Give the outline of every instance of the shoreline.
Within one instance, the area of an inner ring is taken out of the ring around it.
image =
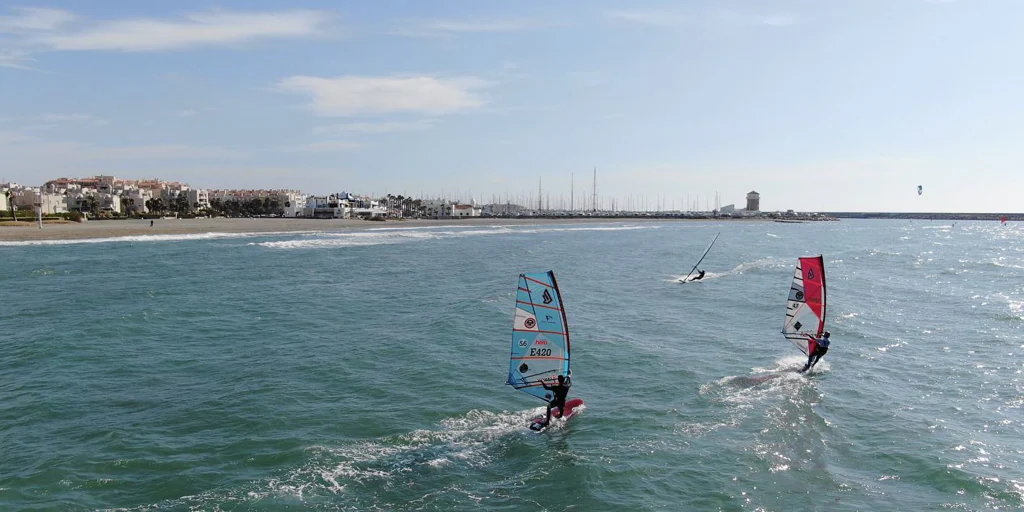
[[[0,226],[0,241],[20,242],[25,241],[89,239],[157,235],[172,235],[218,233],[248,233],[325,232],[379,228],[468,226],[567,224],[679,222],[770,222],[770,219],[694,219],[628,218],[478,218],[461,219],[425,219],[395,220],[381,222],[349,219],[230,218],[162,219],[156,219],[152,228],[147,220],[140,219],[118,220],[94,220],[81,223],[44,223],[42,230],[35,222],[24,222],[24,226]]]

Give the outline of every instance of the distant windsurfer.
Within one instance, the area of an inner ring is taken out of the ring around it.
[[[809,355],[808,363],[800,371],[801,373],[809,370],[827,353],[830,342],[830,332],[826,331],[818,338],[808,338],[815,343],[813,351]]]
[[[705,274],[705,271],[703,270],[698,270],[698,275],[691,280],[694,281],[699,280],[703,278]]]
[[[559,374],[557,377],[557,384],[550,386],[542,382],[543,389],[553,392],[553,398],[548,401],[546,413],[546,423],[550,425],[552,409],[556,407],[559,409],[558,417],[562,417],[565,413],[564,409],[567,395],[571,386],[571,379],[566,378],[564,375]]]

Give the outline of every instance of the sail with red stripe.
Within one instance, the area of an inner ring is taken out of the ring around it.
[[[561,297],[553,272],[549,271],[542,273],[532,273],[520,274],[518,282],[509,371],[507,383],[515,388],[544,400],[551,400],[551,392],[543,388],[542,384],[554,385],[558,375],[570,376],[570,354],[569,333]]]
[[[824,330],[826,314],[826,290],[824,265],[822,256],[799,258],[789,294],[783,331],[784,336],[792,342],[806,355],[813,351],[814,338],[820,337]]]

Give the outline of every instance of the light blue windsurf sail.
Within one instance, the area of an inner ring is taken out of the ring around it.
[[[515,388],[544,400],[552,399],[551,392],[544,389],[541,384],[554,384],[558,375],[570,376],[570,349],[569,334],[563,304],[553,272],[519,274],[509,370],[507,383]]]

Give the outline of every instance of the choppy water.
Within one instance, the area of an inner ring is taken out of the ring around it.
[[[5,510],[852,510],[1006,510],[1024,507],[1024,330],[1024,227],[990,222],[844,221],[836,223],[675,223],[366,230],[350,233],[145,237],[94,243],[0,244],[0,507]],[[574,395],[586,399],[587,410],[569,423],[539,435],[525,427],[541,403],[504,385],[516,275],[551,268],[559,277],[573,336]],[[830,291],[831,351],[811,377],[791,373],[803,358],[779,333],[796,256],[824,253]],[[703,283],[676,284],[718,230],[722,237],[706,261]]]

